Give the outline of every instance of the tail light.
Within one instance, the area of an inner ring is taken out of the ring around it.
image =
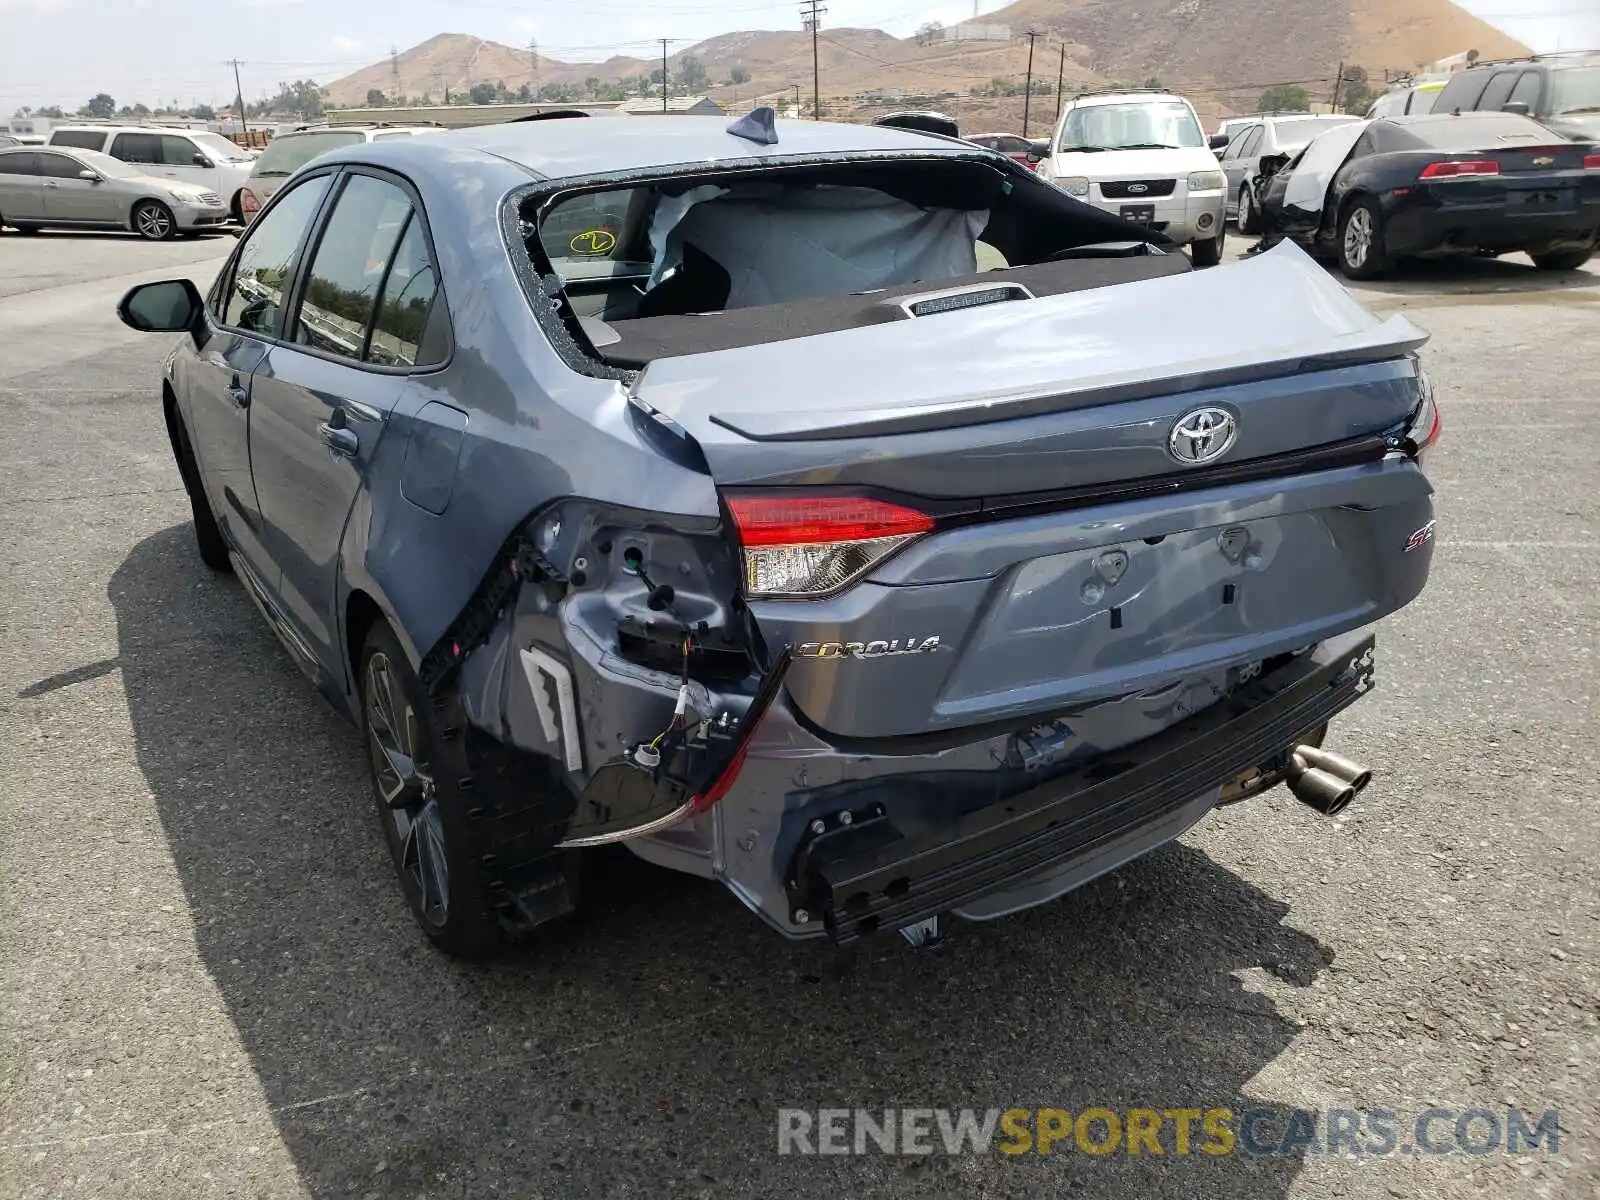
[[[253,217],[262,207],[260,199],[248,188],[244,188],[240,196],[240,209],[242,214],[247,217]]]
[[[1431,384],[1424,375],[1421,379],[1421,401],[1414,413],[1406,433],[1406,439],[1410,444],[1411,454],[1420,460],[1424,452],[1438,442],[1442,433],[1442,422]]]
[[[1499,176],[1500,166],[1497,160],[1457,160],[1436,162],[1425,168],[1418,177],[1422,180],[1491,176]]]
[[[912,540],[932,530],[934,522],[929,515],[898,504],[862,497],[801,495],[794,496],[745,494],[729,497],[728,504],[743,553],[746,594],[753,598],[818,599],[835,593]]]
[[[1595,154],[1586,156],[1583,161],[1583,168],[1586,170],[1593,170],[1600,171],[1600,154]]]

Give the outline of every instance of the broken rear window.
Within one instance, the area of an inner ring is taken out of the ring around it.
[[[1036,177],[990,159],[944,156],[702,173],[567,194],[535,192],[520,203],[521,228],[534,271],[560,280],[569,332],[587,355],[613,367],[634,368],[661,357],[836,331],[899,317],[883,303],[898,295],[1015,280],[1005,299],[1025,298],[1111,282],[1188,268],[1182,254],[1149,255],[1151,234],[1073,200]],[[1025,283],[1016,273],[1034,271]]]

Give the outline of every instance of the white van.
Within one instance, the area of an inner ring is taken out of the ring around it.
[[[1081,95],[1068,102],[1051,137],[1049,155],[1038,167],[1040,173],[1080,200],[1161,232],[1177,244],[1188,246],[1195,267],[1210,267],[1221,261],[1227,181],[1212,147],[1227,145],[1223,134],[1207,139],[1193,106],[1182,96],[1160,92],[1121,91]]]
[[[1431,113],[1434,104],[1447,81],[1437,80],[1414,84],[1386,92],[1376,98],[1365,115],[1367,119],[1405,115],[1421,115]]]
[[[214,132],[156,126],[64,125],[51,128],[46,144],[99,151],[128,163],[139,164],[145,174],[196,185],[225,199],[235,221],[241,220],[240,193],[255,161],[253,154]]]

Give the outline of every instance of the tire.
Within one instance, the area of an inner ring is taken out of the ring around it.
[[[1260,227],[1260,220],[1252,199],[1252,192],[1248,179],[1241,187],[1237,210],[1236,224],[1241,234],[1258,234]]]
[[[184,487],[190,502],[198,554],[205,566],[220,574],[231,574],[233,570],[229,549],[206,496],[188,434],[175,408],[168,408],[167,417],[175,455]]]
[[[1193,243],[1190,248],[1192,264],[1197,268],[1208,268],[1217,266],[1221,261],[1225,240],[1225,228],[1220,228],[1215,238]]]
[[[571,910],[576,888],[576,853],[544,858],[532,867],[516,860],[527,850],[511,830],[530,828],[517,819],[537,811],[536,805],[512,812],[495,803],[495,793],[511,792],[491,762],[468,757],[468,737],[454,695],[427,696],[389,624],[379,616],[368,631],[358,659],[359,705],[373,799],[403,893],[419,927],[438,950],[462,959],[487,959],[506,954],[534,928]]]
[[[1359,198],[1346,208],[1339,222],[1337,247],[1338,259],[1342,273],[1350,279],[1365,280],[1378,278],[1388,272],[1390,264],[1384,241],[1382,214],[1376,202],[1369,198]]]
[[[154,200],[143,200],[132,209],[132,223],[134,231],[141,237],[147,240],[163,241],[173,239],[177,233],[176,222],[171,211],[166,205]]]
[[[1573,271],[1581,269],[1595,253],[1595,246],[1585,248],[1529,254],[1535,266],[1539,271],[1556,272]]]
[[[242,189],[234,193],[229,204],[231,218],[234,223],[240,225],[244,224],[241,201]]]

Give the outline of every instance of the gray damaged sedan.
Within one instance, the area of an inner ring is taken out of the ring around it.
[[[135,287],[118,309],[132,328],[187,333],[165,364],[161,403],[205,565],[234,571],[302,670],[363,732],[378,811],[405,895],[427,937],[450,954],[486,956],[575,909],[587,849],[618,842],[645,860],[717,881],[780,934],[845,942],[894,929],[921,944],[956,917],[982,921],[1045,902],[1182,834],[1213,809],[1283,783],[1319,813],[1339,812],[1371,778],[1366,768],[1325,748],[1330,721],[1373,685],[1373,622],[1413,601],[1429,576],[1435,512],[1421,460],[1440,430],[1414,327],[1398,316],[1380,322],[1292,244],[1224,269],[1197,272],[1157,234],[1081,204],[1001,153],[912,130],[774,121],[762,110],[729,125],[703,117],[570,117],[349,146],[311,161],[264,207],[206,296],[184,280]]]
[[[222,197],[202,187],[145,173],[140,167],[96,151],[52,146],[38,149],[0,149],[0,223],[28,234],[44,228],[129,229],[147,240],[166,240],[177,236],[217,230],[232,218]]]

